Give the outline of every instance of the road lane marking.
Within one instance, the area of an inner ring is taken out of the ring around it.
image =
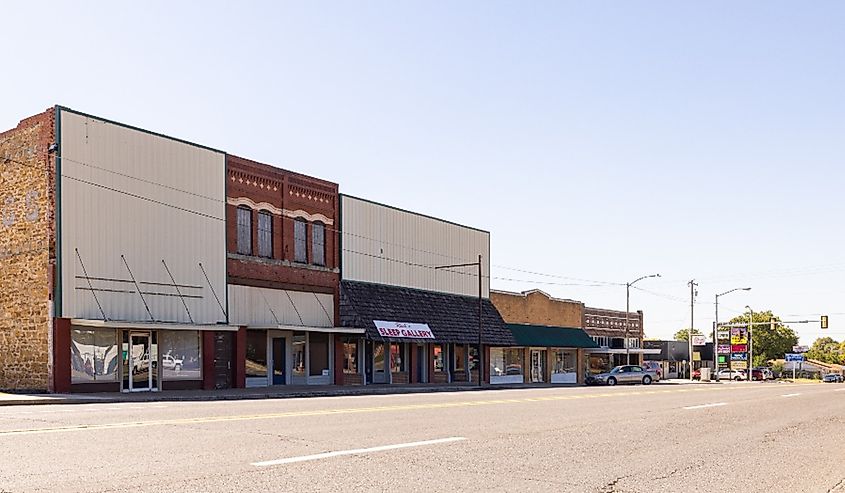
[[[422,441],[365,448],[331,452],[266,461],[251,463],[252,466],[260,467],[264,467],[287,464],[309,461],[324,459],[342,456],[364,454],[408,448],[426,446],[467,440],[463,437],[447,437],[449,438],[435,439]]]
[[[841,388],[839,389],[834,390],[837,392],[845,391],[845,388]]]
[[[726,402],[720,402],[718,403],[712,403],[700,405],[684,407],[682,409],[689,410],[708,408],[717,407],[728,405],[727,404]]]
[[[110,423],[69,425],[57,427],[0,430],[0,437],[9,436],[61,433],[174,425],[217,423],[322,416],[377,413],[416,410],[445,409],[508,404],[517,404],[531,402],[530,398],[510,398],[508,399],[491,399],[472,401],[453,401],[449,402],[387,405],[370,407],[352,408],[322,409],[307,411],[293,411],[276,413],[222,416],[210,416],[190,418],[178,418]],[[548,401],[572,401],[580,399],[617,398],[630,396],[631,392],[620,390],[598,394],[571,394],[547,396]],[[653,395],[671,393],[684,393],[726,390],[731,387],[713,386],[703,386],[689,389],[655,390],[637,392],[638,395]],[[737,386],[732,389],[746,390],[750,388]],[[790,387],[800,385],[791,383]],[[786,387],[780,386],[780,390]]]
[[[786,394],[782,395],[782,397],[787,398],[799,396],[802,395],[799,393],[792,393],[790,394]]]

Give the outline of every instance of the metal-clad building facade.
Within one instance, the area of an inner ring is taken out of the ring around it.
[[[287,326],[297,328],[306,326],[310,328],[319,327],[334,328],[334,296],[330,294],[265,288],[237,285],[229,285],[230,324],[244,326],[266,327]]]
[[[341,271],[343,280],[368,282],[469,296],[478,296],[477,268],[472,267],[435,271],[434,266],[475,262],[482,254],[483,296],[489,298],[489,232],[410,212],[346,195],[341,195],[342,249]]]
[[[224,153],[63,109],[60,113],[60,253],[59,264],[61,296],[57,316],[68,318],[99,319],[120,320],[147,321],[151,319],[132,280],[133,274],[155,321],[191,323],[179,293],[183,295],[194,324],[212,324],[227,320],[212,291],[212,286],[224,307],[226,302],[225,161]],[[178,293],[162,260],[166,263],[178,287]],[[204,267],[208,280],[199,265]]]

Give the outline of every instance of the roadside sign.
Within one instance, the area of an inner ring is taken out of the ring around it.
[[[747,329],[743,328],[733,328],[731,331],[731,345],[743,344],[747,344]]]
[[[731,351],[731,346],[727,344],[719,344],[717,347],[717,354],[729,354]]]
[[[718,362],[720,365],[720,366],[724,365],[726,366],[727,357],[724,355],[719,355],[718,358]]]
[[[732,345],[731,348],[731,352],[740,353],[748,352],[747,351],[747,345],[743,344],[739,344],[737,345]]]
[[[730,331],[724,330],[720,330],[719,332],[718,330],[717,337],[720,339],[729,339],[730,337]]]
[[[693,346],[703,346],[706,344],[706,340],[705,336],[701,335],[693,335],[692,338],[692,342]]]
[[[747,367],[747,362],[745,361],[731,361],[731,368],[734,369],[739,370],[748,368]]]
[[[792,347],[794,353],[805,353],[809,351],[809,347],[805,345],[796,345]]]
[[[740,353],[731,353],[731,360],[734,361],[747,361],[747,353],[742,352]]]
[[[693,354],[693,361],[701,361],[701,353],[697,351],[696,350]]]
[[[804,355],[802,354],[790,353],[786,353],[785,358],[787,362],[799,362],[804,361]]]

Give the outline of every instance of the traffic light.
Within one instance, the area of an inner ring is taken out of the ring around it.
[[[826,315],[822,315],[821,318],[821,329],[828,329],[828,316]]]

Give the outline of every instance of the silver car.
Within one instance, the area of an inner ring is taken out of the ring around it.
[[[590,383],[599,384],[605,384],[609,386],[613,386],[619,384],[640,384],[648,385],[659,379],[655,370],[647,369],[637,365],[622,365],[614,368],[608,372],[599,374],[592,376]]]

